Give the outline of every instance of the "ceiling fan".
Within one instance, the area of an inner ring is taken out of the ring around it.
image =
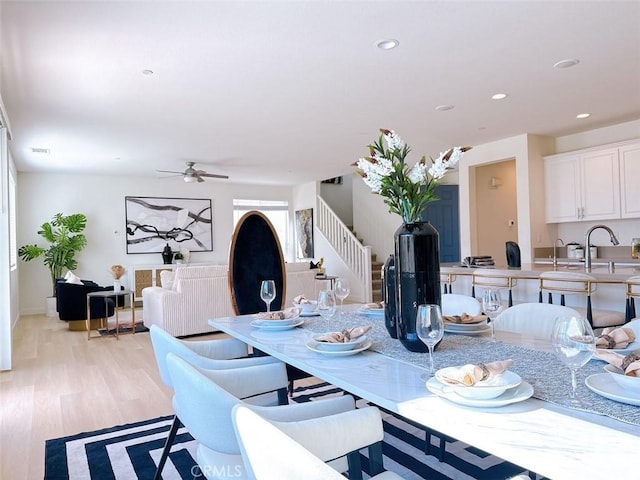
[[[193,168],[196,162],[188,161],[186,163],[187,167],[183,172],[160,170],[156,170],[157,172],[162,173],[171,173],[183,176],[183,180],[187,183],[204,182],[204,177],[227,179],[230,177],[229,176],[216,174],[208,173],[203,170],[197,170]]]

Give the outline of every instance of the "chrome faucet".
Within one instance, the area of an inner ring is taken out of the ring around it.
[[[559,240],[564,247],[564,243],[562,239],[561,238],[557,238],[554,243],[553,252],[553,266],[556,267],[557,265],[557,244]]]
[[[610,235],[610,240],[613,245],[619,245],[619,241],[611,229],[604,225],[601,224],[590,227],[587,231],[585,235],[585,272],[591,272],[592,263],[591,254],[591,248],[590,237],[592,232],[597,229],[603,229],[607,231]]]

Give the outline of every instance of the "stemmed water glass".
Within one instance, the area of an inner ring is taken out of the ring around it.
[[[330,320],[336,312],[336,300],[334,292],[331,290],[321,290],[319,293],[317,305],[317,311],[322,317],[326,324],[326,331],[329,331],[330,324]]]
[[[571,376],[572,388],[569,399],[564,402],[567,406],[575,408],[586,408],[585,404],[579,397],[577,393],[577,382],[576,378],[577,370],[587,363],[591,358],[595,351],[595,336],[589,323],[585,318],[578,316],[568,316],[566,317],[558,317],[555,322],[551,339],[553,350],[556,355],[571,371]]]
[[[435,345],[442,340],[444,333],[444,325],[440,306],[436,304],[422,304],[418,306],[416,321],[416,332],[421,341],[428,347],[430,366],[428,377],[434,376],[435,370],[433,360],[433,352]]]
[[[495,325],[496,317],[502,312],[503,308],[500,292],[496,289],[486,289],[483,294],[482,299],[482,306],[484,314],[488,316],[490,320],[491,334],[492,341],[496,341],[495,334]]]
[[[341,314],[344,314],[343,307],[343,302],[348,296],[350,292],[350,288],[348,280],[345,278],[338,278],[335,285],[335,295],[340,301],[340,310]]]
[[[260,296],[262,300],[266,303],[267,308],[267,312],[270,312],[270,306],[271,302],[275,299],[276,295],[276,291],[275,284],[274,280],[265,280],[261,282],[260,292]]]

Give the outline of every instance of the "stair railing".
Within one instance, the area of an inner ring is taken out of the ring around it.
[[[363,297],[365,302],[372,302],[372,277],[371,254],[371,247],[363,245],[322,198],[318,195],[317,200],[317,227],[359,280],[363,286]]]

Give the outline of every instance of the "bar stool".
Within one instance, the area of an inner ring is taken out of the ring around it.
[[[441,272],[440,275],[440,279],[441,283],[443,286],[443,293],[445,294],[449,294],[453,293],[452,290],[452,285],[456,280],[456,275],[452,273],[445,273]]]
[[[607,310],[598,310],[592,308],[591,294],[595,292],[597,287],[596,278],[585,273],[571,272],[548,271],[540,274],[539,279],[540,283],[539,296],[539,302],[543,304],[543,294],[548,293],[548,303],[553,303],[553,294],[560,294],[560,305],[565,305],[565,295],[584,295],[586,298],[586,308],[572,307],[582,315],[586,317],[593,328],[601,328],[621,325],[625,323],[625,313]]]
[[[486,269],[484,270],[480,270],[474,271],[472,278],[472,296],[476,297],[475,288],[477,286],[485,288],[502,289],[508,289],[508,307],[513,306],[513,301],[512,290],[517,284],[517,279],[509,275],[490,269]]]
[[[635,302],[635,297],[640,297],[640,276],[633,276],[625,280],[626,290],[626,300],[625,319],[625,323],[636,317]]]

